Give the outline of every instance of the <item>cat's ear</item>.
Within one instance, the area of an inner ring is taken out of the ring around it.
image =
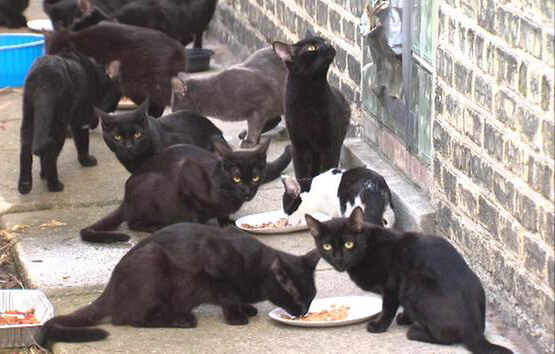
[[[218,142],[214,142],[214,149],[217,154],[223,159],[224,159],[231,154],[232,154],[233,151],[225,144]]]
[[[295,178],[285,175],[281,175],[281,180],[285,188],[287,194],[291,194],[295,196],[295,197],[301,194],[301,187],[297,180]]]
[[[316,269],[315,268],[320,259],[320,254],[317,249],[313,249],[304,255],[302,258],[303,263],[307,265],[307,266],[312,269]]]
[[[271,139],[267,138],[264,142],[262,142],[256,151],[259,156],[264,157],[264,161],[265,160],[267,152],[267,151],[269,147]]]
[[[143,102],[137,109],[137,113],[136,117],[138,121],[146,121],[148,117],[149,102],[149,98],[147,97]]]
[[[282,42],[276,41],[272,44],[275,54],[284,61],[289,63],[292,59],[293,55],[293,46]]]
[[[305,218],[308,228],[309,226],[309,231],[312,236],[316,239],[320,238],[321,233],[322,223],[310,215],[309,214],[305,214]]]
[[[184,81],[179,77],[172,77],[171,82],[172,87],[172,91],[173,93],[184,97],[187,91],[187,87]]]
[[[110,79],[114,80],[119,77],[120,73],[121,66],[121,62],[118,60],[114,60],[107,65],[106,69],[106,73]]]
[[[305,35],[305,39],[309,39],[313,37],[314,37],[311,31],[309,30],[308,29]]]
[[[364,213],[361,207],[356,207],[351,213],[349,217],[349,226],[352,231],[356,233],[358,233],[362,232],[364,225]]]
[[[283,262],[283,261],[278,254],[272,262],[270,266],[270,269],[273,274],[278,282],[282,287],[286,288],[290,280]]]
[[[112,125],[114,121],[114,117],[112,115],[108,114],[101,110],[95,107],[93,107],[94,111],[94,113],[100,120],[103,128],[107,128],[111,126]]]

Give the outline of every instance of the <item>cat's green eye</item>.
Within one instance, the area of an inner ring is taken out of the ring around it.
[[[123,137],[120,135],[115,135],[114,138],[117,142],[118,140],[118,142],[123,140]]]
[[[347,249],[352,249],[354,247],[354,243],[350,241],[348,241],[344,243],[344,247]]]
[[[254,182],[258,182],[260,179],[260,177],[258,176],[256,176],[252,178],[253,183]]]
[[[316,49],[317,48],[313,45],[309,45],[307,48],[307,51],[315,51]]]
[[[241,181],[241,178],[236,176],[237,177],[233,177],[233,182],[238,183],[242,182]]]
[[[332,249],[332,245],[330,244],[323,244],[322,248],[326,251],[330,251]]]
[[[134,135],[134,138],[137,139],[141,137],[141,133],[140,132],[136,132]]]

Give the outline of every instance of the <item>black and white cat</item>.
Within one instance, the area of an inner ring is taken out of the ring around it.
[[[451,344],[463,342],[472,353],[487,353],[508,354],[513,352],[508,349],[491,343],[484,337],[485,321],[485,293],[480,280],[453,246],[443,237],[412,232],[397,232],[364,222],[363,210],[357,206],[348,218],[337,218],[324,223],[306,214],[306,222],[322,257],[338,271],[347,271],[351,279],[363,290],[379,293],[383,296],[382,311],[368,322],[367,331],[374,333],[386,332],[401,305],[404,310],[397,317],[397,325],[412,325],[407,333],[408,339],[418,341],[440,344]]]
[[[114,115],[105,113],[99,109],[95,109],[95,113],[100,119],[102,127],[104,140],[110,149],[129,172],[134,173],[145,162],[155,154],[172,145],[179,144],[191,144],[210,151],[214,151],[214,143],[218,142],[229,147],[220,130],[207,118],[197,113],[185,111],[178,111],[156,119],[148,115],[148,99],[135,110],[128,112]]]
[[[314,270],[320,258],[318,252],[314,250],[302,256],[296,256],[272,248],[233,226],[222,229],[211,226],[188,223],[178,223],[162,229],[134,246],[117,264],[103,293],[94,301],[68,315],[57,316],[45,323],[41,330],[39,342],[54,341],[79,342],[101,340],[109,335],[104,329],[89,327],[100,323],[104,318],[111,317],[111,324],[141,327],[165,327],[192,328],[197,326],[197,317],[191,312],[201,304],[214,304],[222,307],[225,321],[231,325],[247,325],[250,317],[255,316],[258,311],[252,304],[267,300],[284,309],[294,316],[301,316],[306,314],[315,295]]]
[[[390,190],[384,178],[373,170],[363,167],[348,169],[331,169],[311,179],[298,179],[288,176],[281,176],[285,189],[282,199],[283,211],[288,214],[290,223],[296,225],[303,221],[305,214],[322,213],[330,217],[348,217],[354,208],[362,207],[365,212],[365,221],[374,224],[386,227],[393,227],[395,220]]]

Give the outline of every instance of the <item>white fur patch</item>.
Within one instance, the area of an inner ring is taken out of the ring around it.
[[[391,204],[388,204],[384,213],[383,218],[385,220],[384,227],[388,228],[392,228],[394,226],[395,222],[395,215],[393,210],[391,206]]]

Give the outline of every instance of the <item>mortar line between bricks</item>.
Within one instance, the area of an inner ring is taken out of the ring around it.
[[[439,8],[449,17],[464,25],[465,27],[474,29],[476,34],[480,34],[485,39],[497,46],[506,49],[506,51],[516,57],[522,57],[535,66],[545,68],[546,66],[544,62],[521,48],[515,48],[505,41],[500,39],[481,27],[478,22],[459,12],[454,8],[442,1]],[[460,50],[459,53],[464,54]]]
[[[61,210],[81,208],[100,207],[110,206],[119,204],[123,200],[114,200],[97,202],[77,203],[46,204],[30,204],[17,206],[7,209],[6,211],[0,212],[0,219],[7,215],[25,213],[32,212],[36,212],[50,210]]]
[[[533,282],[545,295],[549,295],[551,291],[549,284],[545,284],[545,280],[540,278],[532,271],[527,268],[524,263],[525,262],[524,255],[521,257],[517,255],[515,263],[519,266],[514,269],[518,272],[532,278]],[[468,216],[464,213],[454,213],[458,216],[467,224],[477,226],[471,229],[478,229],[480,234],[489,233],[481,225]],[[496,239],[487,237],[482,239],[488,247],[493,247],[501,253],[506,255],[506,250],[501,242]],[[454,242],[458,247],[470,252],[475,251],[466,247],[470,245],[462,245],[455,238],[448,237],[448,239]],[[451,201],[446,198],[438,198],[452,210],[457,210],[455,205]],[[544,249],[547,255],[554,255],[548,252],[552,251],[550,247],[545,247]],[[509,251],[509,260],[514,252]],[[474,266],[483,267],[477,264],[472,265]],[[536,238],[531,238],[537,242]],[[466,254],[467,252],[462,253]]]
[[[442,167],[447,167],[450,173],[454,174],[457,179],[461,179],[472,185],[480,191],[479,195],[486,198],[490,201],[496,201],[496,203],[491,203],[493,208],[504,218],[509,220],[513,220],[521,226],[523,230],[523,232],[529,235],[536,235],[532,238],[538,238],[544,244],[546,249],[550,249],[550,248],[540,235],[527,230],[525,226],[520,223],[515,217],[512,213],[504,208],[498,208],[497,205],[501,204],[490,190],[485,190],[474,182],[471,178],[453,166],[450,160],[446,159],[442,154],[437,154],[443,158],[439,160],[442,162]],[[465,216],[467,212],[461,211]],[[541,208],[545,206],[540,205]],[[472,216],[466,215],[470,218]],[[524,195],[528,196],[525,192]],[[465,186],[466,189],[466,183]]]
[[[447,93],[459,99],[467,107],[477,112],[484,112],[483,108],[478,106],[469,98],[454,88],[449,86],[444,80],[438,78],[438,85]],[[517,141],[520,143],[522,142],[520,135],[512,129],[498,120],[493,112],[488,112],[483,115],[491,116],[492,119],[486,122],[501,131],[506,138]],[[543,162],[549,165],[554,164],[554,160],[548,157],[546,153],[535,151],[533,147],[528,143],[518,145],[522,148],[523,146],[531,156],[534,156],[535,160]],[[458,128],[454,126],[445,120],[447,124],[459,132]],[[436,118],[435,121],[442,121]],[[540,118],[544,119],[540,115]]]

